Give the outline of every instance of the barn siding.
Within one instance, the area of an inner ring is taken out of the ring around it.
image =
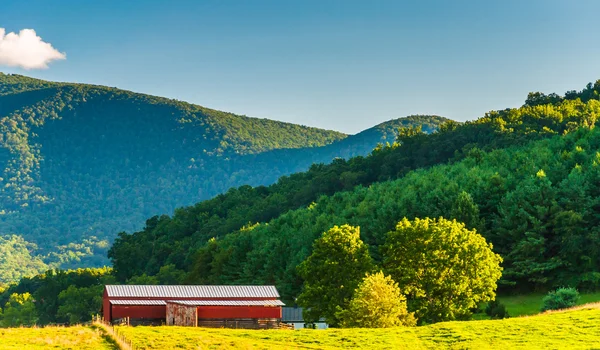
[[[193,306],[176,304],[177,303],[167,303],[166,310],[166,325],[187,326],[192,326],[196,327],[198,323],[197,307]]]
[[[103,316],[104,320],[108,322],[112,321],[111,310],[111,306],[109,297],[108,297],[106,289],[105,288],[103,295]]]
[[[137,305],[133,306],[121,305],[112,305],[112,320],[122,318],[128,317],[134,319],[164,319],[166,314],[166,307],[163,305]]]
[[[198,306],[198,319],[240,319],[251,318],[255,319],[262,318],[272,318],[281,319],[281,307],[269,307],[251,306],[247,307],[241,306]]]

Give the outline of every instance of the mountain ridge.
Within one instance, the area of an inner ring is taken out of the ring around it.
[[[392,140],[395,128],[400,125],[412,126],[425,125],[427,130],[434,130],[445,118],[424,116],[410,117],[382,123],[377,130],[352,135],[265,119],[246,117],[180,101],[101,86],[70,83],[56,83],[15,75],[0,74],[0,231],[0,235],[20,235],[30,247],[37,245],[36,253],[53,266],[74,267],[106,264],[105,249],[118,232],[138,230],[147,217],[172,212],[179,207],[189,205],[242,185],[260,186],[274,183],[282,176],[308,169],[312,163],[328,163],[337,158],[366,155],[379,143]]]

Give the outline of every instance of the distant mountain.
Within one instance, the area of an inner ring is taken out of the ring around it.
[[[393,120],[352,136],[337,132],[264,119],[252,118],[214,110],[179,101],[94,85],[49,82],[17,75],[0,74],[0,229],[0,235],[15,234],[38,246],[38,253],[44,255],[44,261],[67,266],[105,263],[104,250],[118,232],[139,229],[147,217],[172,211],[176,208],[210,198],[234,186],[271,184],[281,176],[306,169],[314,162],[329,162],[334,158],[368,154],[379,142],[392,142],[397,126],[423,124],[426,130],[434,130],[445,118],[420,116]],[[88,260],[80,262],[86,255]]]

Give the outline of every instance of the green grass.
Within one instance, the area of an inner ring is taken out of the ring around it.
[[[88,327],[80,326],[75,326],[71,327],[56,327],[34,328],[0,328],[0,350],[57,349],[116,349],[103,335],[99,330]]]
[[[534,315],[539,313],[542,305],[542,300],[545,294],[527,294],[529,295],[505,296],[499,296],[498,299],[501,303],[505,304],[511,317],[530,315]],[[594,302],[600,302],[600,291],[595,293],[589,293],[581,294],[577,305],[581,305]]]
[[[262,331],[179,327],[119,327],[119,332],[131,340],[138,349],[335,349],[340,348],[363,349],[507,349],[587,349],[600,346],[600,304],[587,306],[580,310],[549,313],[535,316],[496,320],[446,322],[420,327],[384,329],[342,329],[289,331],[277,330]]]

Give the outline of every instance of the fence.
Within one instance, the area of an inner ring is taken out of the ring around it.
[[[275,319],[202,319],[197,322],[197,327],[216,328],[248,329],[260,330],[273,329],[293,329],[293,325],[287,324]]]
[[[93,324],[99,327],[105,331],[109,337],[113,339],[117,345],[121,350],[134,350],[136,349],[132,342],[123,335],[118,332],[118,329],[114,328],[111,324],[107,322],[102,318],[98,316],[95,316],[92,321],[92,325]]]

